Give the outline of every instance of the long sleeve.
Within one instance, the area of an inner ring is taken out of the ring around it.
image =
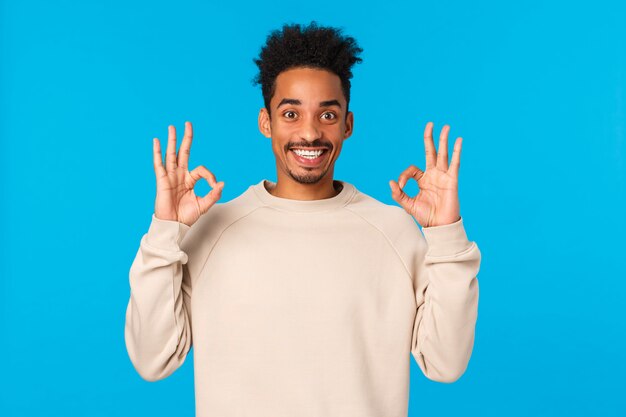
[[[179,222],[158,219],[153,215],[148,232],[142,237],[138,251],[130,269],[129,277],[130,285],[130,297],[126,312],[125,331],[125,343],[131,362],[141,377],[148,381],[156,381],[167,377],[182,365],[192,345],[190,305],[191,285],[187,264],[188,254],[181,249],[181,242],[191,227]]]
[[[478,310],[479,290],[477,276],[480,266],[481,254],[476,243],[468,240],[461,217],[457,222],[447,225],[422,228],[423,234],[427,244],[427,252],[414,258],[413,270],[415,274],[417,308],[411,348],[413,356],[426,377],[434,381],[450,383],[459,379],[467,368],[473,348]]]

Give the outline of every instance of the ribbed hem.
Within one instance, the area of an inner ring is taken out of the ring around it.
[[[356,188],[351,184],[344,181],[334,180],[335,183],[340,183],[342,187],[341,191],[335,196],[330,198],[314,200],[298,200],[279,197],[272,195],[265,187],[264,182],[267,182],[270,188],[276,184],[272,182],[264,179],[255,185],[251,186],[256,196],[267,206],[285,211],[298,212],[309,212],[333,210],[344,206],[356,195]]]
[[[427,242],[428,246],[427,256],[446,256],[459,254],[470,248],[473,244],[468,240],[463,223],[462,217],[457,221],[451,224],[429,227],[423,227],[422,231]]]
[[[154,213],[152,215],[152,219],[146,238],[147,243],[151,246],[164,249],[173,250],[180,250],[180,244],[190,228],[190,226],[180,222],[168,220],[163,220],[156,217]]]

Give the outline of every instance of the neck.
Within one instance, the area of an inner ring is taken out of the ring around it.
[[[267,191],[271,194],[277,197],[296,200],[317,200],[331,198],[339,194],[341,190],[341,186],[334,183],[332,176],[327,176],[315,184],[306,184],[300,183],[290,178],[280,178],[280,175],[275,186]]]

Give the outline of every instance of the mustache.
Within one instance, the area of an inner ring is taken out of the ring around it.
[[[326,142],[318,141],[317,140],[312,142],[296,143],[290,143],[286,145],[285,150],[287,151],[292,148],[295,147],[306,149],[309,148],[323,148],[332,149],[332,144]]]

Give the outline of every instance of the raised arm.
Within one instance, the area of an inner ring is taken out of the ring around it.
[[[427,242],[428,249],[425,256],[416,260],[417,264],[414,270],[417,275],[416,298],[418,305],[413,333],[411,350],[414,357],[425,376],[434,381],[450,383],[459,379],[467,368],[473,349],[478,311],[479,287],[477,277],[481,259],[481,254],[476,243],[468,240],[463,225],[463,218],[452,224],[422,229]]]
[[[153,215],[149,231],[142,237],[139,249],[130,269],[129,277],[131,293],[126,312],[125,335],[126,348],[134,368],[146,381],[156,381],[167,377],[182,365],[192,345],[190,304],[191,294],[191,280],[187,266],[188,256],[179,246],[190,227],[180,222],[159,219]]]
[[[465,371],[473,349],[478,303],[478,285],[477,276],[481,259],[480,251],[475,243],[468,240],[463,226],[458,195],[458,178],[462,141],[460,137],[455,141],[453,154],[449,166],[447,146],[449,126],[445,125],[440,133],[439,152],[435,149],[432,133],[434,124],[428,122],[424,132],[424,140],[426,160],[426,171],[422,170],[414,165],[409,166],[400,176],[398,182],[389,181],[394,200],[422,226],[423,238],[414,222],[408,226],[404,236],[404,242],[410,244],[412,272],[417,306],[412,343],[412,353],[423,372],[430,379],[441,382],[455,382]],[[415,197],[408,196],[402,189],[410,178],[416,180],[420,191]]]
[[[183,140],[177,157],[175,130],[173,126],[169,126],[168,145],[166,153],[166,167],[163,166],[159,141],[155,138],[153,142],[154,168],[157,181],[157,193],[154,213],[148,232],[142,237],[138,251],[130,269],[130,297],[126,312],[125,329],[125,343],[131,362],[139,374],[148,381],[155,381],[167,377],[182,365],[192,345],[191,318],[190,304],[192,289],[191,263],[194,259],[197,242],[189,240],[188,245],[184,239],[192,235],[192,225],[215,204],[220,197],[224,182],[218,183],[212,173],[201,165],[192,171],[188,172],[188,161],[192,139],[192,125],[187,121]],[[193,189],[199,178],[205,178],[213,188],[204,198],[196,197]]]

